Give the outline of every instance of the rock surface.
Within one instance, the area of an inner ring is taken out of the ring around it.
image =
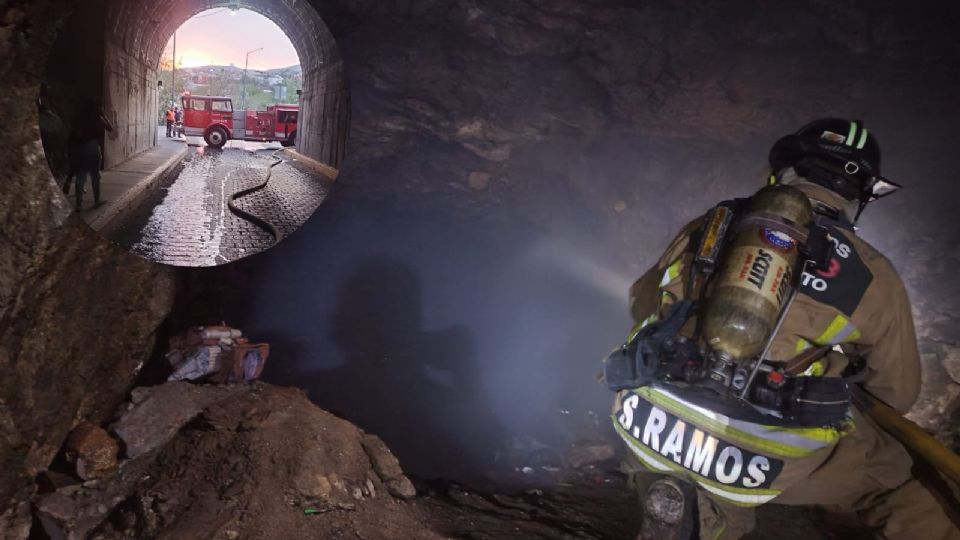
[[[393,493],[405,499],[414,496],[413,487],[383,442],[311,404],[301,391],[261,384],[228,386],[195,386],[180,382],[171,382],[136,393],[138,402],[112,428],[127,441],[127,454],[133,457],[121,468],[139,471],[120,498],[115,495],[116,485],[127,482],[123,479],[82,489],[85,501],[76,508],[80,494],[46,496],[41,508],[46,515],[65,505],[75,515],[97,514],[96,508],[109,511],[99,513],[101,538],[224,538],[336,538],[348,533],[367,538],[388,538],[397,534],[411,538],[440,538],[423,525],[411,507],[399,504]],[[148,433],[142,422],[152,419],[157,427]]]
[[[66,459],[75,465],[77,475],[84,480],[90,480],[104,475],[116,468],[119,445],[105,430],[89,422],[82,422],[68,436],[66,444]]]
[[[163,446],[177,434],[183,426],[194,418],[210,404],[227,398],[241,390],[241,386],[196,386],[187,382],[175,381],[154,387],[138,388],[134,390],[132,408],[115,423],[111,425],[111,429],[124,444],[126,458],[135,458]]]
[[[397,459],[383,441],[375,435],[366,434],[362,440],[363,447],[370,459],[374,470],[386,486],[389,493],[394,496],[403,499],[413,499],[416,495],[416,490],[412,483],[405,475]]]
[[[108,244],[75,217],[54,182],[41,149],[35,100],[39,92],[45,57],[57,32],[50,29],[70,10],[65,2],[46,1],[32,2],[0,2],[0,108],[6,125],[0,132],[0,166],[5,180],[0,183],[0,370],[0,511],[16,506],[33,495],[33,478],[50,464],[71,428],[82,418],[100,424],[122,400],[140,366],[152,349],[155,331],[171,306],[173,285],[169,269],[152,266]],[[14,529],[0,521],[0,538]]]

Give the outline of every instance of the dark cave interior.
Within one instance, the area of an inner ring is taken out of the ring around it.
[[[92,2],[0,2],[0,105],[9,124],[0,134],[0,162],[11,180],[0,185],[3,239],[0,245],[0,363],[7,370],[0,387],[0,531],[15,531],[36,494],[35,477],[52,463],[77,421],[106,424],[134,386],[159,383],[168,373],[163,361],[167,339],[193,325],[226,322],[273,346],[264,382],[305,389],[312,403],[382,438],[417,482],[440,479],[496,489],[538,489],[558,479],[550,473],[526,479],[522,467],[557,468],[571,446],[617,444],[609,423],[610,392],[595,381],[601,358],[624,338],[632,324],[625,305],[629,285],[657,258],[677,229],[721,199],[751,194],[764,184],[770,143],[814,117],[860,118],[882,142],[884,174],[906,188],[866,210],[858,233],[893,261],[910,293],[924,371],[923,392],[909,417],[955,451],[959,449],[960,351],[958,328],[960,236],[954,209],[960,192],[951,158],[960,109],[960,43],[954,35],[960,9],[947,3],[925,2],[926,10],[892,1],[820,1],[774,9],[762,2],[657,2],[641,6],[620,0],[316,1],[243,0],[239,3],[271,18],[289,35],[306,67],[300,152],[341,171],[330,197],[301,229],[266,253],[217,268],[175,269],[150,264],[105,242],[70,213],[39,151],[34,101],[44,83],[58,107],[67,111],[87,93],[99,96],[121,129],[104,140],[104,163],[116,163],[155,143],[156,59],[169,33],[192,14],[230,2],[97,0]]]

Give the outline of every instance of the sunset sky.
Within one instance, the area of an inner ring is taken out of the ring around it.
[[[263,47],[263,50],[251,54],[249,68],[258,70],[291,66],[300,63],[292,43],[277,25],[265,17],[253,11],[242,9],[233,13],[224,7],[200,13],[183,24],[177,32],[177,52],[178,66],[191,67],[206,65],[234,65],[243,68],[247,51]],[[164,52],[164,57],[171,57],[172,49],[172,36]]]

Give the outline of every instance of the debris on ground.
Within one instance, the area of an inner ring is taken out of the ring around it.
[[[111,431],[117,435],[124,445],[126,458],[134,458],[161,447],[171,440],[181,429],[184,425],[191,421],[212,403],[228,398],[243,390],[243,386],[198,386],[179,381],[173,381],[157,386],[134,389],[128,412],[110,426]]]
[[[515,445],[533,466],[518,467],[517,475],[540,485],[535,488],[469,487],[442,481],[411,481],[388,446],[378,437],[313,405],[302,390],[265,384],[203,385],[174,380],[154,387],[137,388],[108,431],[93,425],[79,424],[63,453],[76,470],[44,471],[38,478],[39,496],[34,503],[32,519],[43,528],[30,537],[71,540],[304,538],[422,539],[461,538],[483,540],[632,538],[641,527],[638,498],[616,466],[615,448],[601,441],[585,442],[554,450],[532,439]],[[748,539],[796,540],[813,537],[821,530],[844,531],[845,537],[856,538],[856,530],[827,524],[808,509],[766,505],[758,510],[758,528]],[[29,506],[0,516],[0,525],[23,531],[18,540],[31,535]],[[767,525],[785,522],[795,524],[789,534]]]
[[[385,485],[390,494],[401,499],[412,499],[417,495],[414,485],[405,475],[396,457],[382,440],[375,435],[365,434],[362,440],[363,447],[370,458],[374,470]]]
[[[265,343],[250,343],[241,330],[224,325],[217,326],[195,326],[169,340],[169,349],[166,358],[174,370],[168,380],[172,381],[183,380],[197,381],[205,378],[217,383],[248,382],[259,378],[269,354],[269,345]]]
[[[566,455],[567,461],[571,467],[576,468],[597,464],[612,459],[616,457],[616,452],[614,448],[611,444],[603,442],[581,442],[571,446]]]

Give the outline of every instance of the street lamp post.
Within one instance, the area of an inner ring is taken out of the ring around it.
[[[247,74],[249,63],[249,56],[253,53],[263,50],[265,48],[261,47],[260,48],[252,50],[246,52],[246,56],[245,67],[243,74],[242,80],[241,99],[241,109],[246,111],[246,84]]]

